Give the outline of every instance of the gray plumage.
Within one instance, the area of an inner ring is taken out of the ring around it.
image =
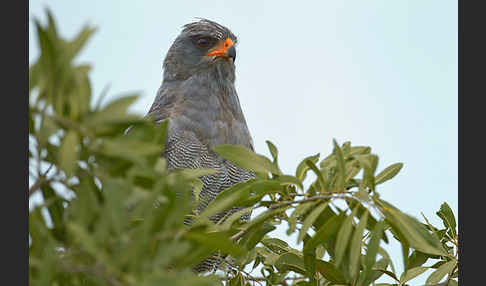
[[[228,29],[212,21],[203,19],[197,22],[185,25],[181,33],[175,40],[168,52],[163,65],[164,69],[163,80],[153,104],[147,114],[154,116],[157,123],[169,117],[169,129],[166,147],[162,155],[167,159],[169,169],[180,168],[209,168],[217,170],[217,174],[202,176],[203,186],[197,211],[201,212],[218,193],[234,184],[254,177],[253,173],[242,169],[223,159],[211,150],[211,147],[221,144],[233,144],[242,145],[253,150],[252,140],[243,115],[234,85],[235,77],[234,60],[236,56],[234,46],[237,42],[236,36]],[[207,259],[194,268],[198,272],[210,271],[217,266],[217,259],[213,257]],[[239,209],[233,208],[210,218],[215,222]],[[216,49],[224,52],[214,56],[207,54]],[[224,46],[225,40],[233,45]],[[249,213],[242,218],[249,219]]]

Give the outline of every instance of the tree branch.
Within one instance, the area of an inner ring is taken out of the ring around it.
[[[271,209],[276,209],[285,206],[293,204],[297,204],[324,199],[342,198],[344,199],[348,198],[356,200],[360,202],[361,202],[359,199],[349,195],[349,193],[334,193],[336,194],[324,195],[319,195],[310,197],[305,199],[294,201],[288,201],[271,205],[268,207]]]

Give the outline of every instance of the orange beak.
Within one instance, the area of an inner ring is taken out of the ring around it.
[[[215,48],[211,49],[206,55],[207,56],[218,56],[229,57],[233,58],[233,61],[236,57],[236,50],[235,50],[233,41],[229,38],[227,38],[223,41],[219,41]]]

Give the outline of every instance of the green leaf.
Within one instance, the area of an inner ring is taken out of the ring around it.
[[[368,186],[370,189],[374,191],[375,187],[375,177],[373,176],[378,162],[378,157],[375,155],[371,154],[368,154],[364,155],[359,155],[355,156],[355,159],[359,161],[364,170],[363,174],[362,187]]]
[[[94,33],[96,30],[96,28],[85,26],[72,41],[66,43],[67,58],[68,57],[71,61],[86,44],[87,42]]]
[[[398,282],[399,282],[399,280],[394,273],[383,269],[372,269],[380,272],[381,272],[387,275],[392,278]]]
[[[381,209],[386,218],[386,221],[399,236],[401,241],[407,243],[411,247],[424,253],[438,255],[447,256],[448,254],[443,248],[439,240],[433,234],[429,233],[425,227],[416,219],[400,211],[390,204],[382,200],[378,201],[384,205]]]
[[[199,178],[207,175],[216,174],[218,170],[206,168],[200,168],[198,169],[181,169],[180,172],[183,176],[189,179]]]
[[[352,212],[344,221],[337,235],[337,238],[335,248],[335,258],[336,264],[338,267],[341,263],[344,256],[345,251],[348,245],[353,227],[352,223],[353,219],[358,209],[358,207],[354,208]]]
[[[162,174],[167,171],[167,160],[163,157],[159,157],[157,161],[154,166],[154,171],[155,169],[158,173]]]
[[[363,232],[366,226],[368,216],[368,212],[367,210],[361,218],[354,232],[350,242],[350,256],[349,269],[351,277],[355,278],[358,274],[359,270],[359,261],[361,254],[362,242],[363,236]]]
[[[270,209],[260,214],[256,217],[254,218],[246,224],[246,230],[250,229],[256,225],[259,224],[270,221],[269,220],[269,219],[280,215],[285,212],[288,206],[284,207],[282,207],[274,209]]]
[[[452,271],[455,267],[457,263],[457,261],[456,260],[452,260],[447,262],[446,262],[433,272],[429,276],[426,281],[426,285],[433,285],[439,283],[447,274],[452,272]]]
[[[318,203],[317,201],[308,201],[310,202],[305,202],[298,205],[292,213],[289,219],[288,220],[289,228],[287,231],[287,235],[289,235],[294,232],[296,228],[297,220],[300,216],[302,216],[306,214],[308,210]]]
[[[276,147],[271,141],[267,140],[265,141],[268,147],[273,159],[273,161],[276,165],[278,162],[278,151]]]
[[[389,180],[396,176],[402,168],[403,167],[403,163],[396,163],[389,166],[379,173],[375,178],[375,184],[377,185]]]
[[[184,235],[187,238],[198,243],[198,244],[203,246],[214,251],[217,250],[230,254],[236,257],[239,257],[245,254],[244,249],[239,245],[230,240],[226,234],[221,232],[198,232],[189,232]]]
[[[402,256],[403,260],[404,270],[407,270],[407,266],[409,265],[408,261],[409,255],[410,247],[407,241],[401,241]]]
[[[321,168],[322,169],[328,169],[332,167],[335,167],[337,164],[336,158],[333,153],[331,153],[322,160],[319,164],[319,165]]]
[[[458,286],[458,282],[456,280],[452,279],[451,278],[448,282],[447,286]]]
[[[139,94],[130,94],[115,99],[110,102],[102,109],[93,113],[85,119],[85,123],[89,128],[93,128],[95,131],[101,129],[104,125],[137,120],[141,120],[139,116],[132,115],[127,112],[129,107],[137,100]]]
[[[396,273],[395,268],[393,262],[390,256],[386,250],[384,248],[380,247],[379,246],[378,254],[380,254],[383,258],[379,260],[383,260],[385,261],[390,265],[392,272]]]
[[[337,233],[342,224],[344,219],[343,216],[339,216],[335,215],[326,221],[316,232],[309,241],[304,245],[309,249],[315,249],[318,245],[323,244],[326,248],[331,256],[334,256],[334,244],[333,244],[336,239]]]
[[[321,245],[320,245],[316,247],[316,258],[321,259],[322,259],[326,252],[326,249]]]
[[[311,160],[306,160],[305,162],[306,164],[316,175],[322,191],[325,192],[326,185],[326,181],[325,181],[323,176],[319,169],[316,166]]]
[[[144,157],[153,155],[157,155],[161,153],[163,148],[162,144],[155,144],[151,142],[145,142],[138,140],[129,139],[124,137],[113,139],[104,139],[102,147],[100,152],[107,156],[125,159],[128,160],[139,163],[142,162]]]
[[[49,214],[52,220],[53,226],[53,234],[57,239],[62,241],[64,238],[64,229],[65,225],[64,220],[64,208],[62,204],[62,198],[56,194],[53,188],[48,184],[41,185],[41,190],[44,200],[46,203]]]
[[[109,88],[110,88],[110,84],[107,84],[103,89],[98,97],[98,98],[95,105],[94,106],[93,110],[96,112],[100,111],[102,108],[102,103],[104,99],[105,99],[108,94]]]
[[[251,150],[245,147],[240,145],[223,144],[221,145],[217,145],[212,148],[215,152],[223,158],[244,169],[249,170],[256,172],[267,173],[269,172],[274,174],[281,175],[281,173],[269,159],[264,156],[257,154]]]
[[[85,228],[81,225],[74,223],[68,223],[67,228],[76,242],[84,249],[87,253],[95,258],[106,266],[112,265],[111,260],[110,262],[109,256],[107,256],[105,251],[101,250],[94,236],[90,235]]]
[[[423,267],[419,266],[421,267],[416,267],[409,269],[401,275],[400,279],[400,283],[403,284],[408,281],[414,278],[423,273],[429,269],[429,267]]]
[[[244,245],[247,250],[250,250],[254,248],[262,239],[266,234],[276,229],[276,227],[270,224],[266,223],[265,224],[265,220],[261,220],[256,222],[255,224],[253,220],[252,222],[252,226],[247,228],[247,231],[243,237],[240,244]]]
[[[333,143],[334,147],[333,153],[336,158],[337,162],[338,174],[338,178],[336,187],[337,191],[344,191],[345,178],[346,176],[345,171],[345,167],[344,158],[342,150],[337,143],[335,139],[333,139]]]
[[[298,272],[296,273],[305,274],[306,272],[303,259],[304,258],[294,253],[288,252],[279,256],[276,262],[275,261],[275,265],[280,272],[289,271],[287,270]]]
[[[419,251],[415,250],[410,256],[408,260],[408,264],[407,269],[414,268],[420,266],[421,266],[428,260],[428,256],[423,253]]]
[[[316,271],[316,253],[315,248],[311,248],[307,246],[307,243],[309,243],[311,238],[309,235],[305,235],[304,240],[303,238],[304,244],[303,252],[304,264],[305,268],[307,272],[306,271],[306,275],[309,279],[309,282],[311,285],[315,283],[316,277],[315,275]]]
[[[445,202],[441,205],[441,206],[439,211],[435,213],[442,219],[442,220],[445,227],[450,229],[450,230],[454,239],[457,235],[456,232],[456,220],[453,212],[449,205]]]
[[[73,173],[75,169],[78,157],[78,152],[77,154],[76,148],[79,143],[78,135],[74,130],[70,130],[64,138],[61,144],[59,151],[59,167],[66,173],[66,177],[70,177]]]
[[[347,169],[345,180],[346,186],[347,187],[354,182],[350,181],[360,172],[362,168],[359,166],[354,166],[352,164],[349,168],[345,168]]]
[[[41,50],[41,55],[37,63],[35,63],[39,65],[39,68],[44,68],[48,70],[54,70],[56,63],[56,48],[52,38],[48,34],[43,28],[38,20],[34,18],[34,21],[39,42],[39,46]]]
[[[89,114],[90,110],[91,93],[92,93],[91,85],[88,74],[92,67],[88,65],[81,65],[75,67],[73,71],[74,80],[73,91],[73,98],[70,105],[71,109],[70,115],[70,119],[79,122],[81,118]]]
[[[239,274],[235,276],[228,282],[227,286],[245,286],[245,281],[241,273],[237,273]]]
[[[331,263],[321,260],[317,260],[316,263],[316,267],[317,271],[323,275],[326,279],[334,283],[339,283],[343,284],[347,283],[343,275],[335,265]]]
[[[32,89],[39,86],[42,78],[41,75],[41,67],[39,61],[37,61],[29,67],[29,106],[31,105],[30,102],[30,98],[32,95]]]
[[[390,265],[388,259],[383,257],[381,259],[377,260],[374,266],[371,270],[370,274],[366,277],[366,281],[363,280],[365,279],[360,279],[362,283],[361,284],[362,286],[365,281],[364,285],[368,285],[372,283],[381,277],[384,273],[376,270],[374,269],[383,269],[383,270],[387,269],[388,265]]]
[[[113,116],[116,115],[122,115],[126,114],[129,107],[136,101],[139,96],[138,94],[128,94],[114,99],[105,106],[102,110],[102,112]]]
[[[55,22],[51,10],[48,8],[45,9],[47,15],[48,23],[46,31],[53,37],[58,38],[58,35]]]
[[[220,230],[225,231],[225,230],[229,230],[234,222],[240,220],[242,216],[248,213],[251,213],[252,209],[250,208],[244,208],[242,209],[237,211],[233,213],[228,217],[225,217],[226,219],[222,225],[221,223],[221,227]],[[224,219],[222,217],[220,221]]]
[[[54,119],[50,116],[45,115],[41,117],[41,123],[40,130],[33,136],[37,136],[37,138],[39,142],[42,146],[45,146],[48,142],[50,137],[58,131],[59,129],[58,125],[55,123]]]
[[[290,251],[290,248],[287,242],[284,241],[277,238],[266,238],[268,239],[264,239],[261,241],[263,245],[264,245],[268,248],[273,252],[277,254],[282,254]]]
[[[199,179],[194,179],[191,185],[192,185],[192,190],[194,197],[195,201],[198,203],[199,203],[200,197],[200,193],[202,190],[204,185],[202,181]]]
[[[293,176],[287,175],[280,175],[282,176],[278,176],[278,178],[274,179],[282,183],[282,185],[294,185],[298,187],[299,189],[303,190],[304,187],[303,186],[301,181],[297,178]]]
[[[211,217],[227,209],[229,209],[234,205],[240,200],[250,195],[250,188],[254,181],[250,181],[242,182],[234,185],[224,191],[219,193],[216,198],[212,200],[200,215],[199,219],[203,220],[207,218]]]
[[[368,154],[371,152],[371,148],[367,146],[352,146],[354,147],[350,147],[349,153],[347,155],[351,157],[351,156],[360,155]]]
[[[371,274],[372,269],[375,263],[377,254],[379,249],[379,245],[383,234],[384,225],[384,221],[379,221],[375,226],[371,234],[371,238],[367,246],[367,250],[365,258],[365,270],[363,276],[364,276],[363,281],[366,283]]]
[[[320,153],[316,154],[317,155],[306,157],[305,159],[300,162],[296,170],[296,176],[300,181],[304,181],[306,177],[308,169],[309,171],[310,169],[306,162],[307,160],[311,161],[314,165],[318,162],[320,155]]]
[[[282,173],[278,165],[278,151],[276,147],[273,143],[268,140],[266,142],[273,159],[273,165],[274,165],[276,169],[278,169],[279,174],[283,174]]]
[[[35,129],[34,114],[35,110],[29,106],[29,114],[28,121],[29,129],[28,133],[33,135],[34,131],[35,133]]]
[[[153,271],[146,274],[139,280],[138,279],[135,281],[141,281],[135,285],[148,286],[158,286],[162,285],[181,286],[223,286],[220,280],[216,275],[198,276],[193,273],[180,271],[162,271]],[[97,285],[108,285],[105,280],[101,280]],[[132,276],[124,273],[125,277],[130,277],[130,279],[136,279]],[[118,283],[115,285],[119,285]]]
[[[255,183],[251,186],[252,190],[252,196],[258,196],[262,197],[263,195],[270,194],[281,193],[283,190],[283,186],[287,185],[289,183],[283,183],[278,180],[274,179],[255,179]]]
[[[304,220],[303,224],[298,236],[297,243],[300,243],[304,238],[304,237],[308,230],[312,225],[317,218],[327,206],[329,202],[326,202],[322,203],[316,207],[309,213]]]

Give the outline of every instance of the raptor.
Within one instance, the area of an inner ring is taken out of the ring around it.
[[[201,177],[203,188],[199,195],[199,203],[195,211],[199,212],[205,209],[210,201],[221,191],[239,182],[253,178],[254,174],[238,167],[218,156],[211,148],[220,144],[232,144],[241,145],[253,150],[252,140],[243,114],[235,87],[235,68],[237,37],[227,28],[215,22],[205,19],[185,25],[168,51],[163,64],[163,80],[148,114],[154,116],[156,123],[169,118],[169,128],[166,146],[162,154],[167,160],[168,168],[209,168],[217,170],[217,173]],[[218,264],[214,257],[205,260],[194,268],[198,273],[212,270]],[[225,211],[211,218],[215,222],[236,211],[237,208]],[[241,219],[248,219],[250,214],[246,214]],[[189,225],[190,220],[184,222]]]

